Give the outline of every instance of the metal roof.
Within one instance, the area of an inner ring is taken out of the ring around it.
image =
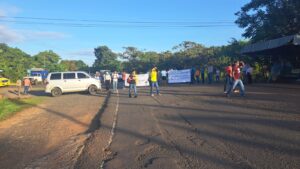
[[[266,55],[277,54],[289,54],[298,53],[299,55],[300,47],[300,35],[290,35],[292,36],[287,36],[280,38],[275,39],[267,41],[261,42],[256,43],[245,46],[241,51],[242,54],[262,54]]]

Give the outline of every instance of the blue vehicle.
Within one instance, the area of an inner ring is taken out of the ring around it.
[[[37,77],[41,77],[42,80],[46,79],[48,75],[49,71],[48,73],[48,70],[46,70],[38,68],[34,68],[30,70],[30,76]]]

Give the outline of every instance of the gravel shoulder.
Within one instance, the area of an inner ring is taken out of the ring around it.
[[[74,162],[76,155],[82,146],[88,135],[85,133],[91,126],[91,122],[98,112],[106,96],[93,96],[82,93],[66,94],[59,97],[49,97],[43,104],[24,110],[13,117],[0,123],[0,164],[1,168],[9,169],[20,168],[32,168],[36,166],[47,166],[47,168],[57,167],[55,162],[62,161],[66,162],[57,168],[63,168],[63,165],[69,166]],[[69,157],[63,155],[69,153]],[[33,94],[41,93],[43,92],[37,92]],[[38,95],[31,97],[39,97]],[[62,146],[65,149],[62,151]]]

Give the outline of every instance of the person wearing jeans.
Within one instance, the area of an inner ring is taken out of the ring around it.
[[[227,94],[231,88],[233,84],[232,69],[232,65],[230,65],[226,67],[225,70],[226,73],[224,85],[224,93]]]
[[[153,91],[154,86],[156,87],[156,91],[157,95],[160,95],[159,87],[157,79],[158,79],[158,74],[157,74],[158,72],[157,67],[155,67],[151,70],[150,75],[151,85],[150,92],[151,96],[154,96]]]
[[[241,96],[245,96],[245,90],[242,80],[240,78],[240,68],[244,65],[243,62],[236,61],[234,66],[232,68],[233,73],[233,77],[234,81],[232,87],[227,91],[227,95],[229,98],[232,91],[233,93],[233,91],[238,84],[240,87],[240,94]]]
[[[31,87],[31,83],[29,78],[25,78],[23,84],[24,82],[24,94],[27,95],[28,95],[29,89]]]
[[[209,82],[207,83],[211,84],[213,80],[213,67],[214,66],[210,65],[208,67],[208,80]]]
[[[134,90],[134,95],[135,99],[137,97],[137,93],[136,82],[137,81],[135,72],[134,70],[128,78],[127,81],[129,84],[129,95],[130,99],[132,96],[131,94],[131,90]]]
[[[118,80],[118,73],[115,71],[112,76],[113,80],[113,91],[116,92],[117,92]]]
[[[243,83],[241,79],[235,79],[233,83],[233,85],[231,89],[227,94],[227,95],[231,95],[230,94],[233,90],[233,88],[234,90],[237,85],[241,86],[240,87],[240,95],[243,96],[245,95],[245,89]]]

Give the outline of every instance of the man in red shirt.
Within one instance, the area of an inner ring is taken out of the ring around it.
[[[232,82],[233,81],[232,78],[232,65],[230,65],[226,67],[225,70],[226,74],[225,79],[224,89],[224,93],[226,94],[230,91],[228,90],[231,90]]]
[[[240,92],[241,96],[244,96],[245,94],[245,90],[244,85],[241,79],[240,78],[241,71],[240,70],[244,65],[244,63],[239,61],[236,61],[234,66],[232,68],[232,75],[234,80],[231,90],[228,90],[227,95],[229,97],[231,92],[232,92],[234,88],[235,90],[235,88],[238,84],[240,87]]]

